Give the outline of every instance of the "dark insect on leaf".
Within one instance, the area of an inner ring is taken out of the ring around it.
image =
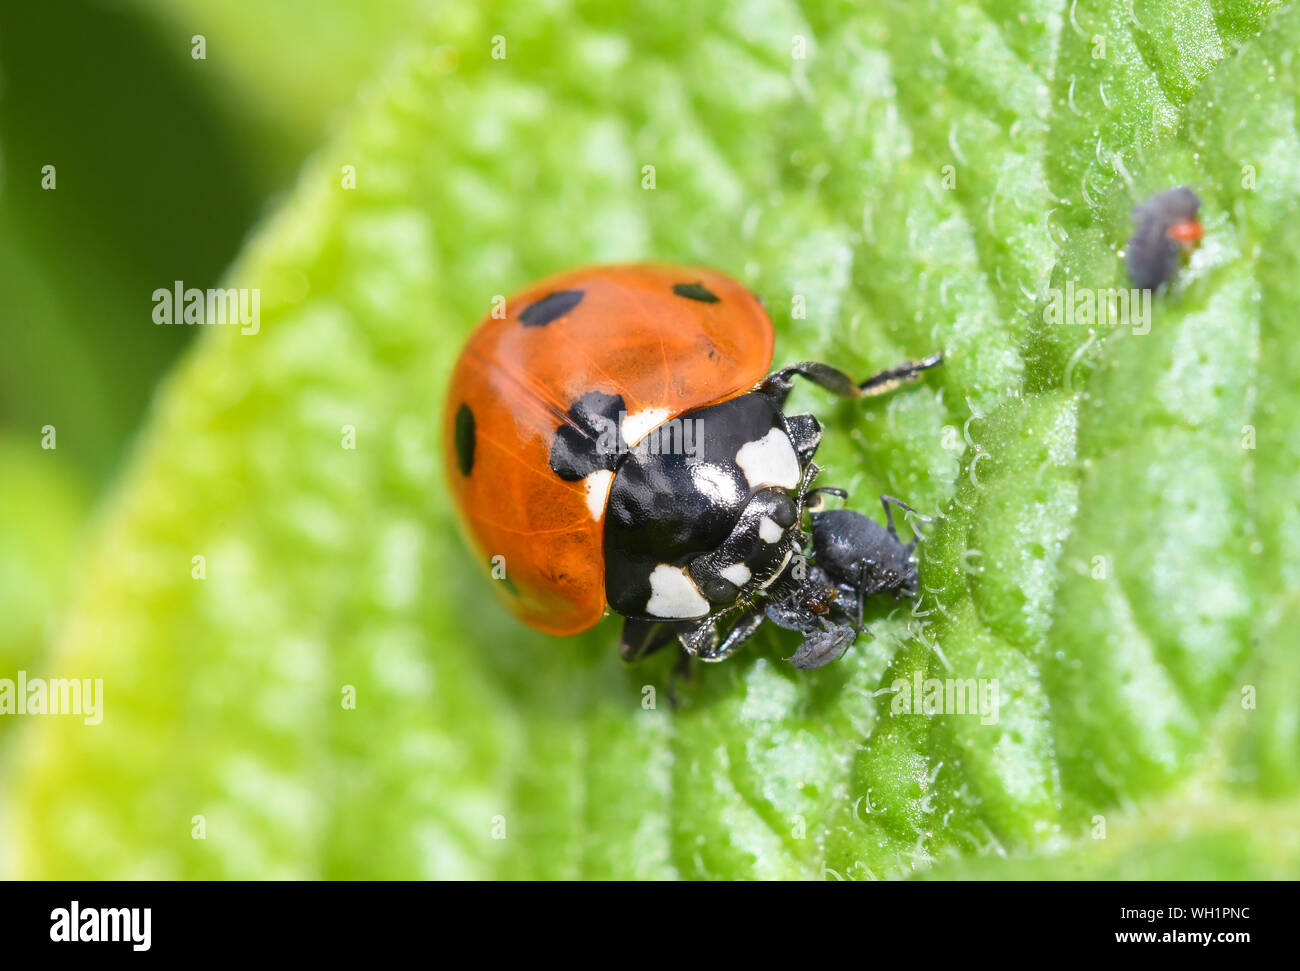
[[[1132,213],[1136,228],[1126,247],[1125,260],[1130,279],[1140,288],[1154,290],[1166,284],[1177,272],[1183,250],[1200,241],[1202,228],[1197,216],[1200,204],[1199,197],[1189,188],[1184,186],[1164,191],[1135,206]]]

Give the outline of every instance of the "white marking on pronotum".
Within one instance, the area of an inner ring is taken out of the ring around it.
[[[586,490],[586,503],[593,520],[600,520],[604,514],[614,474],[611,470],[602,470],[593,471],[583,480]]]
[[[737,563],[727,566],[718,572],[722,577],[738,587],[742,586],[750,580],[752,576],[752,572],[746,564],[742,563]]]
[[[799,487],[801,475],[799,462],[787,435],[781,429],[773,428],[763,438],[745,443],[737,452],[736,463],[745,475],[751,488],[778,487],[792,489]]]
[[[778,543],[784,534],[783,530],[774,520],[767,516],[763,516],[760,521],[759,526],[759,534],[761,539],[768,544]]]
[[[706,496],[728,506],[736,505],[741,500],[736,480],[724,469],[709,463],[703,463],[690,467],[690,473],[695,487]]]
[[[659,564],[650,575],[651,595],[647,603],[647,614],[654,617],[685,619],[706,616],[709,612],[710,604],[700,593],[684,568],[676,567],[666,564]]]
[[[621,423],[621,429],[622,436],[628,448],[632,448],[651,431],[666,420],[670,414],[670,410],[666,408],[648,409],[624,417]]]

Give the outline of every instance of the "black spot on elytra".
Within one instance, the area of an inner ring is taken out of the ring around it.
[[[616,448],[620,416],[626,410],[622,397],[593,391],[582,396],[568,411],[570,422],[558,427],[550,454],[550,468],[564,481],[578,481],[595,471],[602,469],[613,470],[622,454]]]
[[[581,302],[586,292],[582,290],[565,290],[552,293],[526,307],[519,315],[520,322],[525,326],[544,326],[573,310]]]
[[[456,414],[454,434],[454,441],[459,469],[464,476],[470,475],[474,464],[476,441],[475,419],[472,412],[466,403],[462,403]]]
[[[694,283],[683,283],[674,285],[672,289],[676,295],[693,300],[706,303],[718,303],[721,299],[700,283]]]

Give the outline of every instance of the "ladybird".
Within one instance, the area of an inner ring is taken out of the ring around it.
[[[1177,271],[1181,255],[1199,243],[1203,236],[1203,227],[1197,217],[1201,200],[1191,188],[1180,186],[1160,193],[1133,207],[1132,215],[1136,228],[1126,246],[1125,260],[1129,276],[1139,288],[1155,290],[1169,281]]]
[[[813,487],[822,426],[812,414],[785,414],[784,405],[797,377],[844,398],[857,398],[886,391],[940,363],[941,355],[903,363],[860,383],[825,363],[803,362],[771,371],[775,331],[759,300],[744,286],[716,270],[659,265],[620,265],[579,269],[541,282],[515,296],[481,322],[469,337],[450,378],[443,431],[448,481],[465,537],[483,564],[498,567],[496,586],[519,619],[551,635],[573,635],[591,628],[609,610],[624,616],[620,654],[632,661],[677,638],[687,655],[714,662],[729,656],[766,621],[800,632],[805,640],[791,660],[800,668],[818,667],[839,656],[862,630],[862,602],[874,593],[915,596],[916,568],[893,525],[891,506],[911,508],[883,496],[887,528],[851,509],[824,510],[824,499],[843,490]]]

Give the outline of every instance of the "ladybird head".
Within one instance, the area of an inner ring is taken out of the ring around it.
[[[629,452],[616,465],[605,517],[605,592],[611,608],[626,616],[652,620],[698,620],[722,612],[773,583],[803,546],[799,507],[807,469],[780,408],[764,395],[747,394],[679,416],[692,427],[693,454],[676,447],[667,435]]]
[[[799,513],[796,501],[783,489],[771,488],[758,491],[744,507],[730,535],[715,550],[693,557],[686,569],[696,586],[715,609],[729,607],[744,595],[751,595],[769,586],[782,572],[802,547],[803,534],[796,528]]]

